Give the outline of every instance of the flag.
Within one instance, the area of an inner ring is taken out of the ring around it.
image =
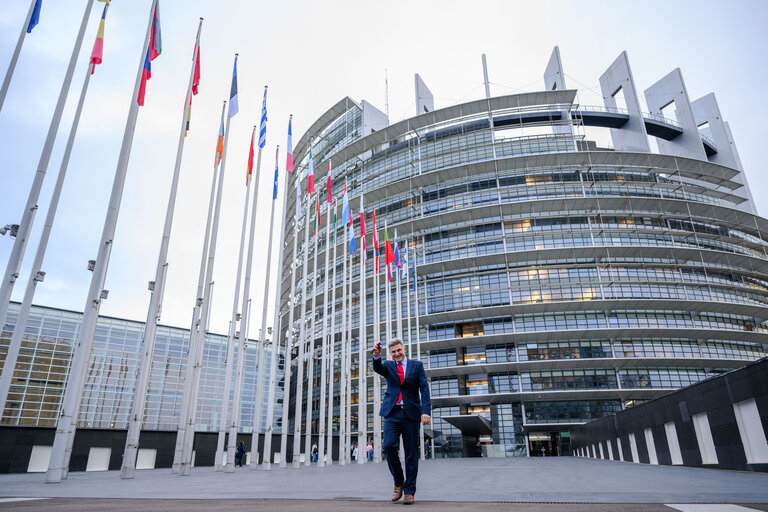
[[[327,201],[329,204],[333,202],[332,189],[331,166],[331,164],[330,159],[328,163],[327,186]]]
[[[310,142],[309,154],[308,171],[308,193],[315,193],[314,180],[314,170],[313,166],[312,147]]]
[[[252,133],[252,137],[250,142],[248,160],[247,164],[246,181],[246,186],[249,184],[252,174],[254,155],[254,133]]]
[[[316,196],[316,206],[315,213],[314,226],[314,230],[313,235],[316,235],[318,230],[320,226],[320,216],[319,203],[319,199],[317,194],[315,194]]]
[[[353,228],[353,224],[351,222],[349,227],[350,241],[350,246],[349,244],[350,255],[354,254],[355,248],[355,240]]]
[[[361,236],[361,260],[364,266],[367,262],[366,252],[365,233],[365,217],[363,201],[363,197],[361,194],[360,201],[360,228]]]
[[[333,204],[334,212],[333,228],[334,240],[334,246],[336,243],[336,232],[337,212],[337,205],[335,199]]]
[[[276,149],[276,159],[275,168],[274,179],[273,196],[273,200],[277,200],[278,190],[278,180],[279,176],[278,167],[278,153]]]
[[[200,58],[199,35],[199,29],[195,45],[195,49],[193,52],[195,60],[195,65],[193,73],[192,86],[192,94],[189,98],[189,105],[187,111],[187,115],[185,129],[185,137],[186,137],[190,128],[191,114],[192,96],[197,95],[199,91],[200,73]]]
[[[31,17],[26,32],[30,34],[33,29],[39,22],[42,0],[37,0]]]
[[[161,37],[159,11],[159,2],[156,3],[150,30],[150,38],[141,79],[137,100],[138,105],[143,106],[144,104],[146,89],[146,83],[151,77],[151,62],[160,55],[162,51],[161,44]]]
[[[141,80],[137,98],[137,102],[139,106],[143,106],[145,97],[146,89],[146,83],[151,77],[151,65],[149,56],[150,54],[149,48],[145,57],[144,67],[143,67]]]
[[[407,276],[407,269],[408,271],[407,262],[407,240],[404,245],[402,261],[402,269],[401,276],[404,280]]]
[[[103,57],[103,46],[105,22],[105,17],[108,3],[104,8],[97,33],[97,36],[92,51],[89,63],[91,64],[91,75],[93,75],[95,71],[95,66],[102,63]],[[38,6],[39,4],[41,0],[38,0]]]
[[[149,53],[149,61],[152,61],[160,55],[162,51],[159,6],[159,0],[155,6],[150,34]]]
[[[220,129],[218,137],[217,144],[215,160],[215,166],[218,165],[222,158],[223,154],[223,147],[224,129],[223,120],[220,124]]]
[[[260,122],[259,133],[258,147],[262,148],[265,146],[266,140],[266,125],[267,121],[266,98],[266,93],[267,91],[265,87]]]
[[[344,192],[343,196],[342,219],[342,224],[346,225],[346,224],[351,222],[347,190],[347,182],[345,177]]]
[[[228,117],[234,117],[239,111],[238,95],[237,82],[237,56],[236,54],[234,63],[232,81],[231,83],[230,100],[228,113]]]
[[[393,262],[396,266],[397,268],[401,268],[401,264],[399,251],[399,247],[397,239],[397,231],[395,231],[394,246],[394,258]]]
[[[293,158],[292,135],[292,130],[291,126],[292,120],[292,114],[289,119],[286,152],[286,171],[290,174],[293,170]]]
[[[380,271],[379,247],[376,227],[375,208],[372,212],[372,239],[374,254],[374,261],[375,273]]]
[[[296,179],[296,219],[298,219],[302,216],[301,207],[301,196],[300,183],[300,179]]]
[[[189,106],[187,110],[187,114],[185,124],[185,131],[184,136],[186,137],[188,133],[190,127],[191,113],[191,108],[192,98],[190,95],[189,100]]]
[[[200,62],[200,52],[199,41],[196,45],[197,50],[196,54],[195,67],[193,76],[192,87],[192,94],[197,95],[199,91],[198,91],[200,80],[201,73]]]
[[[385,221],[385,265],[387,268],[388,279],[391,281],[390,265],[395,260],[394,253],[391,243],[389,240],[388,235],[387,226]]]

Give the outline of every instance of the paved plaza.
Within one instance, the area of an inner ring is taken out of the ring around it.
[[[570,457],[534,458],[428,460],[421,464],[416,506],[431,510],[457,510],[472,502],[472,510],[561,511],[639,511],[732,512],[747,510],[768,511],[768,474],[665,466],[656,466]],[[234,474],[216,473],[211,467],[195,468],[188,477],[173,476],[168,469],[143,470],[132,480],[121,480],[117,471],[71,473],[68,479],[58,484],[44,484],[44,474],[0,474],[0,498],[34,498],[30,500],[0,500],[0,510],[53,510],[57,511],[130,510],[196,511],[217,508],[225,501],[229,510],[341,510],[374,509],[388,505],[392,484],[386,465],[369,463],[362,465],[290,468],[273,467],[271,471],[255,471],[239,467]],[[668,504],[689,504],[671,508]]]

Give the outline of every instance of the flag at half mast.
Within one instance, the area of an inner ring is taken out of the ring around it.
[[[379,247],[377,231],[376,224],[375,209],[373,209],[372,214],[372,239],[374,255],[374,271],[378,273],[380,270],[380,264]]]
[[[365,229],[365,214],[363,200],[363,196],[361,193],[360,200],[360,215],[361,249],[361,261],[363,265],[367,264],[366,246],[365,237],[366,236]]]
[[[237,62],[238,54],[235,54],[235,56],[231,86],[230,95],[230,100],[228,113],[228,117],[234,117],[239,111],[238,93],[237,78]]]
[[[150,29],[150,39],[146,56],[139,89],[137,97],[137,104],[143,107],[144,103],[146,90],[146,83],[151,77],[151,62],[160,55],[162,51],[161,40],[160,20],[159,13],[159,0],[155,5],[152,23]]]
[[[314,168],[313,163],[312,146],[310,142],[309,152],[308,171],[308,193],[315,193],[314,176]]]
[[[254,143],[255,125],[254,129],[250,143],[248,159],[247,163],[246,182],[246,186],[249,185],[252,174],[254,155]]]
[[[33,29],[39,22],[41,8],[42,0],[36,0],[35,6],[27,28],[26,32],[30,34]]]
[[[185,137],[186,137],[190,128],[191,114],[192,96],[197,95],[199,91],[199,86],[201,73],[200,62],[200,46],[199,39],[200,33],[198,29],[198,33],[196,39],[195,48],[193,52],[193,57],[195,60],[195,65],[193,75],[191,91],[192,93],[189,97],[189,106],[187,110],[187,114],[185,128]]]
[[[220,124],[220,128],[217,141],[216,153],[215,158],[215,162],[214,166],[218,165],[222,158],[223,151],[224,127],[223,120]]]
[[[103,59],[104,30],[105,28],[105,19],[107,8],[109,4],[107,3],[104,8],[103,11],[99,26],[89,62],[91,66],[91,75],[93,75],[95,71],[95,66],[102,63]]]
[[[286,157],[286,171],[290,174],[293,170],[293,157],[292,134],[292,114],[289,118],[288,132],[287,136]]]

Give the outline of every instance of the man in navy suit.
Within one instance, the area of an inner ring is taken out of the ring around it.
[[[418,470],[419,452],[419,439],[420,423],[425,425],[430,422],[431,404],[428,384],[423,365],[420,361],[406,358],[402,340],[394,337],[387,345],[393,361],[381,361],[381,344],[377,343],[373,350],[373,370],[387,379],[387,386],[379,414],[385,418],[383,433],[383,448],[389,468],[394,480],[394,492],[392,502],[398,501],[405,493],[404,504],[413,504]],[[401,436],[405,454],[405,478],[398,453]]]

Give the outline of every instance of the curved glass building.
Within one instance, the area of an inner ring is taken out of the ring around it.
[[[437,457],[570,454],[568,428],[647,400],[765,356],[768,343],[768,221],[757,214],[730,131],[712,94],[691,102],[678,69],[644,91],[648,112],[643,112],[625,52],[600,77],[604,105],[589,106],[578,103],[576,90],[567,89],[557,47],[546,69],[543,91],[487,98],[434,110],[431,92],[417,74],[415,81],[417,116],[393,124],[369,103],[343,98],[309,127],[293,152],[299,171],[291,175],[281,276],[283,334],[292,333],[294,347],[306,321],[304,354],[314,354],[312,421],[300,420],[318,432],[320,393],[320,358],[310,349],[322,346],[321,320],[332,310],[323,303],[325,236],[305,247],[304,216],[294,231],[297,178],[305,195],[310,145],[322,202],[329,167],[337,199],[347,181],[355,235],[359,236],[359,201],[364,196],[367,230],[366,347],[373,346],[374,292],[384,295],[383,277],[377,289],[372,278],[371,210],[375,209],[381,244],[385,220],[391,239],[395,230],[416,268],[402,287],[403,336],[410,345],[410,357],[420,357],[428,368],[435,420],[427,432]],[[352,260],[352,403],[358,402],[359,293],[360,240]],[[343,229],[339,227],[335,279],[336,346],[341,339]],[[373,380],[368,361],[366,432],[374,433]],[[307,295],[302,295],[304,251],[308,251]],[[306,409],[307,372],[304,363],[302,415]],[[339,417],[339,376],[337,372],[334,417]],[[287,330],[290,303],[295,306],[293,331]],[[352,431],[358,429],[357,405],[352,406]],[[305,197],[304,214],[313,210],[315,199]],[[317,270],[312,263],[317,246]]]

